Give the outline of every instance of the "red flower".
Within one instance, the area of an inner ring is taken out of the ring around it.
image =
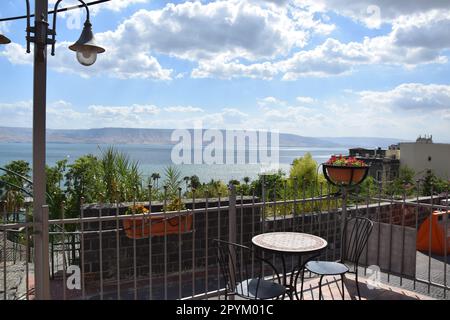
[[[362,167],[366,166],[365,162],[361,160],[359,160],[355,157],[347,156],[343,156],[340,154],[339,156],[333,155],[330,158],[326,163],[328,165],[341,166],[358,167]]]

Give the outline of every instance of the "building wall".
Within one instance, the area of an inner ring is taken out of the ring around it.
[[[425,174],[426,170],[431,169],[438,176],[445,179],[450,178],[450,144],[430,143],[400,143],[401,156],[400,163],[403,167],[405,165],[415,170],[419,177]]]
[[[356,157],[361,160],[362,160],[368,164],[370,164],[370,167],[368,175],[373,178],[377,181],[388,182],[386,181],[391,181],[398,177],[400,164],[399,160],[395,159],[388,158],[362,157]]]
[[[400,150],[398,149],[388,149],[390,150],[386,150],[386,157],[392,159],[400,159]]]

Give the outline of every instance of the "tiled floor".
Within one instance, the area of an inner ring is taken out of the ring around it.
[[[398,288],[379,283],[367,286],[368,279],[359,277],[361,296],[361,300],[429,300],[433,298],[400,288]],[[323,300],[342,300],[342,290],[340,277],[329,276],[331,277],[324,277],[322,285]],[[305,279],[304,288],[304,300],[319,300],[319,288],[318,286],[319,280],[318,276],[310,279]],[[356,283],[354,279],[354,275],[346,275],[344,282],[344,294],[345,300],[357,300],[358,298],[356,287]]]

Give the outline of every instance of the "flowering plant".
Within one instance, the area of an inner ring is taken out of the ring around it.
[[[127,215],[136,214],[145,214],[149,212],[149,210],[142,205],[136,205],[128,208],[126,212]]]
[[[326,163],[328,165],[338,166],[349,167],[366,167],[366,163],[364,161],[356,159],[355,157],[338,155],[340,156],[333,155]]]

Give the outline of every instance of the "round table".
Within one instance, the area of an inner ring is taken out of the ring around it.
[[[285,255],[298,255],[299,259],[303,255],[314,255],[307,260],[309,260],[317,256],[320,252],[326,248],[328,244],[326,240],[320,237],[310,234],[294,232],[271,232],[257,235],[252,238],[252,243],[263,250],[278,254],[281,256],[283,271],[283,285],[288,289],[288,293],[291,299],[293,298],[292,293],[293,291],[298,299],[297,291],[294,284],[292,283],[294,270],[300,267],[299,270],[305,265],[307,261],[292,270],[289,285],[286,281],[287,277],[287,273],[285,259]]]

